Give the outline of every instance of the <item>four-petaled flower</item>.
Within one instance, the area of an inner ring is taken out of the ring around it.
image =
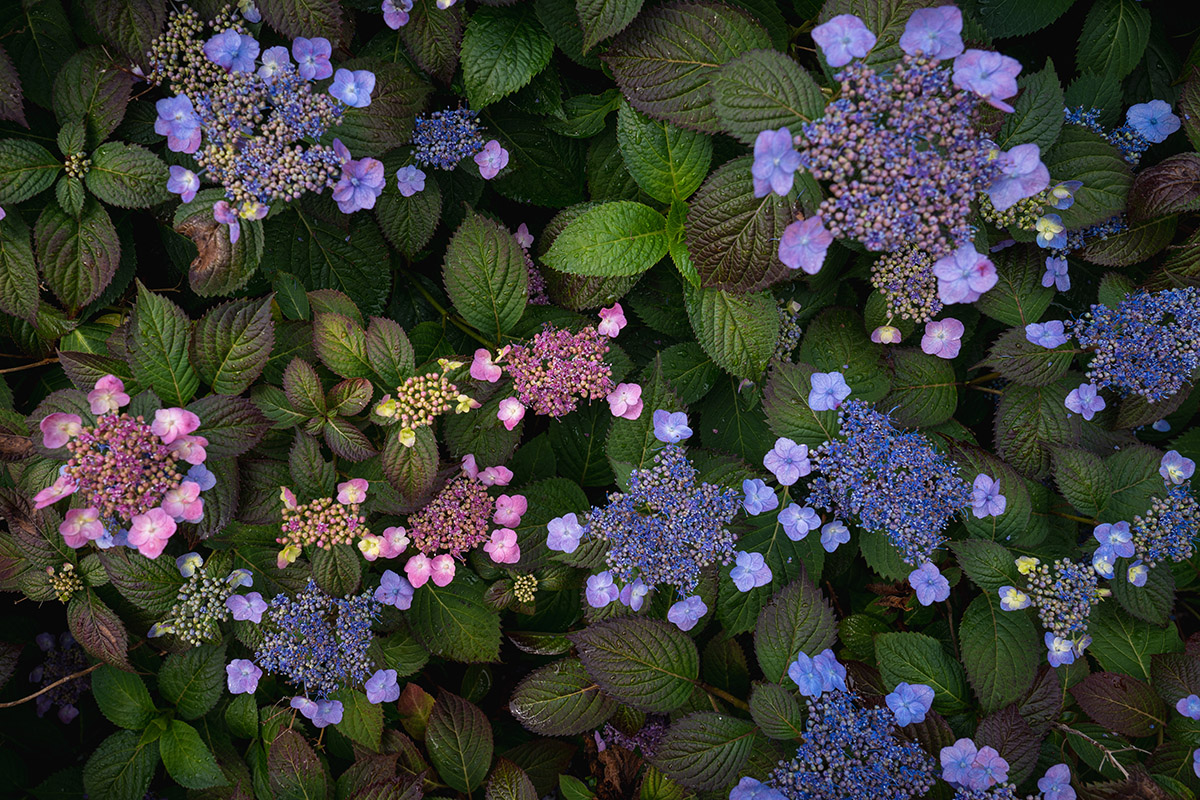
[[[735,556],[736,565],[731,569],[730,576],[739,592],[746,592],[753,588],[763,586],[771,582],[772,576],[771,570],[761,553],[736,551]]]
[[[898,327],[890,325],[883,325],[875,328],[870,335],[871,341],[878,344],[892,344],[899,343],[902,338],[902,334]]]
[[[161,555],[167,541],[177,528],[176,523],[162,508],[153,508],[146,512],[132,517],[129,529],[128,540],[130,545],[136,547],[143,556],[154,559]]]
[[[801,269],[806,273],[811,275],[819,272],[823,265],[827,251],[833,240],[833,234],[825,228],[819,214],[806,219],[801,219],[791,223],[786,227],[781,237],[778,249],[778,257],[789,269]]]
[[[257,689],[258,683],[263,673],[261,669],[248,659],[234,659],[226,666],[228,690],[233,694],[253,694]]]
[[[202,48],[209,60],[230,72],[250,72],[254,70],[254,66],[260,50],[259,43],[249,34],[239,34],[237,30],[231,28],[208,39]]]
[[[1167,484],[1182,484],[1193,476],[1196,465],[1194,461],[1181,455],[1177,450],[1171,450],[1163,456],[1160,462],[1159,473]]]
[[[492,139],[485,144],[484,148],[474,155],[473,160],[478,166],[481,177],[487,180],[494,179],[509,162],[509,152],[501,146],[498,140]]]
[[[1050,179],[1048,168],[1040,161],[1040,150],[1038,145],[1030,143],[1016,146],[1008,151],[1000,153],[995,162],[1000,174],[998,178],[985,191],[997,211],[1006,210],[1021,200],[1037,195],[1048,187]]]
[[[686,412],[670,412],[660,409],[654,412],[652,418],[655,438],[665,443],[674,444],[690,437],[694,431],[689,427]]]
[[[615,583],[611,572],[607,570],[587,577],[585,595],[589,606],[595,608],[603,608],[619,598],[620,590]]]
[[[472,378],[492,383],[497,382],[503,374],[503,368],[494,363],[489,350],[482,348],[475,350],[474,357],[469,372]]]
[[[492,532],[490,540],[483,547],[484,551],[488,553],[495,563],[511,564],[519,561],[521,552],[518,544],[516,532],[508,528],[500,528]]]
[[[68,547],[75,549],[82,547],[88,542],[98,540],[105,532],[103,525],[99,520],[99,511],[94,507],[80,509],[71,509],[67,511],[62,522],[59,527],[59,531]]]
[[[361,108],[369,106],[371,101],[371,94],[375,88],[376,80],[374,73],[367,70],[348,70],[340,67],[334,75],[334,79],[328,90],[330,94],[347,105],[354,108]]]
[[[1032,323],[1025,326],[1026,339],[1031,343],[1048,349],[1052,349],[1061,346],[1069,340],[1069,336],[1065,332],[1064,323],[1059,320],[1052,320],[1045,323]]]
[[[386,178],[383,163],[371,157],[357,160],[350,160],[343,164],[341,178],[333,188],[332,197],[341,212],[347,214],[360,210],[370,209],[374,207],[377,199],[383,191]]]
[[[937,288],[939,299],[944,303],[971,303],[977,300],[986,292],[996,285],[998,276],[992,261],[976,251],[974,245],[968,242],[950,254],[935,261],[933,272],[937,279]]]
[[[1074,664],[1076,656],[1075,647],[1071,641],[1057,636],[1047,631],[1044,635],[1044,643],[1048,650],[1047,660],[1051,667],[1057,668],[1058,666]]]
[[[1090,420],[1094,417],[1096,412],[1103,410],[1106,406],[1106,402],[1099,394],[1099,388],[1094,384],[1086,383],[1071,391],[1065,400],[1065,407],[1075,413],[1081,414],[1085,420]]]
[[[1003,586],[998,589],[1002,609],[1006,611],[1013,611],[1025,609],[1031,605],[1031,598],[1024,592],[1012,586]]]
[[[940,753],[940,762],[943,770],[942,775],[943,780],[956,785],[967,785],[970,780],[972,770],[978,751],[976,746],[972,740],[967,738],[960,738],[953,745],[941,748]]]
[[[398,699],[400,694],[397,678],[398,672],[394,669],[379,669],[365,682],[364,687],[368,701],[373,704],[392,702]]]
[[[829,66],[836,68],[844,66],[854,59],[865,57],[876,43],[876,36],[870,31],[859,17],[849,14],[841,14],[814,28],[811,35],[814,41],[820,48]]]
[[[398,189],[403,197],[409,197],[424,190],[426,178],[426,173],[414,165],[408,165],[397,170],[396,175]]]
[[[202,138],[199,116],[195,112],[191,99],[186,95],[178,95],[174,97],[161,99],[156,102],[157,117],[154,127],[156,133],[167,136],[168,149],[174,152],[193,153],[198,149]]]
[[[919,603],[925,607],[935,602],[941,602],[949,598],[950,586],[948,580],[932,562],[926,562],[909,574],[908,579],[916,594]]]
[[[1171,106],[1164,101],[1156,99],[1146,103],[1136,104],[1127,109],[1126,122],[1131,128],[1148,141],[1152,143],[1160,143],[1181,127],[1181,119],[1172,113]]]
[[[778,130],[763,130],[757,136],[754,148],[754,161],[751,169],[755,197],[762,198],[773,192],[777,195],[784,196],[791,191],[794,180],[794,174],[800,165],[800,154],[795,150],[792,135],[786,127]]]
[[[497,412],[497,416],[507,430],[512,431],[523,418],[526,411],[525,407],[517,397],[509,397],[502,400],[499,404]]]
[[[769,487],[760,479],[745,479],[742,484],[744,498],[742,503],[746,513],[752,516],[774,509],[778,507],[778,500],[773,489]]]
[[[1076,796],[1075,790],[1070,786],[1071,775],[1069,766],[1063,762],[1049,768],[1044,775],[1036,784],[1043,796],[1042,800],[1075,800]]]
[[[192,412],[178,407],[160,409],[155,412],[155,419],[151,426],[151,430],[155,435],[160,437],[164,444],[170,445],[178,438],[192,433],[199,428],[200,420],[198,416]]]
[[[383,0],[381,8],[385,24],[391,29],[396,30],[408,23],[413,5],[413,0]]]
[[[971,499],[972,513],[977,518],[1000,516],[1006,510],[1006,497],[1000,493],[999,481],[985,474],[980,474],[974,479]]]
[[[798,444],[789,438],[781,437],[775,443],[773,449],[764,456],[764,465],[776,478],[781,485],[790,486],[794,484],[802,477],[809,475],[812,469],[808,445]]]
[[[573,553],[578,547],[584,532],[583,527],[579,524],[576,513],[572,512],[551,520],[548,525],[547,547],[552,550],[568,553]]]
[[[250,621],[256,624],[261,623],[262,616],[269,606],[259,592],[252,592],[246,595],[232,595],[226,599],[226,605],[234,619],[240,621]]]
[[[521,519],[528,510],[528,499],[523,495],[514,495],[502,494],[495,500],[495,510],[492,518],[494,523],[506,527],[514,527],[520,524]]]
[[[729,800],[786,800],[785,796],[777,789],[748,776],[744,776],[740,779],[738,784],[730,791]]]
[[[367,480],[362,478],[356,478],[337,485],[337,501],[344,505],[355,503],[361,503],[366,500],[369,484]]]
[[[959,354],[961,347],[961,338],[965,332],[965,328],[962,322],[953,318],[949,318],[942,320],[930,321],[926,323],[924,334],[921,341],[921,348],[924,353],[946,359],[953,359]]]
[[[899,41],[902,50],[909,55],[921,55],[934,61],[956,57],[963,52],[964,47],[961,37],[963,22],[961,12],[953,4],[934,8],[923,8],[913,11],[906,24],[905,30]]]
[[[643,402],[641,398],[642,388],[639,384],[625,383],[619,383],[606,398],[613,416],[629,420],[636,420],[640,415],[643,409]]]
[[[821,526],[821,520],[815,509],[810,507],[801,507],[795,503],[790,503],[787,507],[780,511],[777,518],[779,523],[790,540],[799,541],[806,537],[808,533]]]
[[[615,303],[612,307],[606,308],[602,308],[599,313],[600,322],[597,326],[597,330],[602,334],[611,338],[616,338],[621,330],[628,324],[622,307],[620,303]]]
[[[327,39],[320,37],[310,39],[303,37],[298,37],[293,40],[291,52],[298,66],[297,70],[300,77],[305,80],[323,80],[333,74],[333,70],[330,59],[332,49],[331,44]]]
[[[973,92],[983,98],[989,105],[1006,112],[1014,112],[1013,107],[1003,101],[1017,94],[1018,90],[1016,79],[1022,68],[1020,63],[1014,59],[994,52],[969,49],[955,58],[952,79],[954,84],[964,90]]]
[[[1046,214],[1037,220],[1034,227],[1037,232],[1036,241],[1039,247],[1059,249],[1066,246],[1065,226],[1060,216],[1056,214]]]
[[[167,183],[167,190],[172,193],[180,195],[181,201],[186,204],[192,202],[200,187],[200,181],[196,174],[187,168],[172,164],[169,169],[169,175]]]
[[[1131,564],[1128,569],[1126,575],[1128,582],[1134,586],[1139,588],[1144,587],[1148,579],[1149,571],[1145,564],[1138,560]]]
[[[55,412],[43,418],[39,424],[43,437],[43,445],[48,449],[58,449],[65,445],[68,441],[81,433],[82,429],[82,420],[80,416],[63,412]]]
[[[640,611],[644,603],[644,600],[651,588],[645,584],[640,577],[622,587],[618,598],[621,603],[635,612]]]
[[[384,571],[379,585],[374,592],[374,599],[380,603],[393,606],[401,610],[410,609],[415,589],[408,579],[389,569]]]
[[[935,694],[932,688],[923,684],[910,684],[906,682],[901,682],[896,685],[896,689],[885,697],[885,703],[892,712],[896,720],[896,724],[902,727],[910,724],[923,722],[932,704]]]
[[[261,65],[257,72],[258,77],[266,83],[271,83],[291,62],[288,49],[282,46],[273,46],[262,52]]]
[[[1194,720],[1200,720],[1200,697],[1195,694],[1189,694],[1188,696],[1178,700],[1175,707],[1179,714]]]
[[[820,540],[823,548],[827,553],[832,553],[842,544],[848,543],[850,539],[850,534],[849,530],[845,524],[838,520],[834,520],[822,526]]]
[[[851,389],[840,372],[831,372],[827,373],[814,373],[811,377],[811,387],[807,403],[812,411],[831,411],[837,409],[841,404],[851,393]]]
[[[1070,287],[1069,267],[1067,259],[1061,257],[1047,256],[1045,264],[1045,272],[1042,278],[1042,285],[1046,288],[1053,286],[1059,291],[1068,291]]]
[[[692,595],[673,604],[668,610],[667,619],[674,624],[681,630],[688,631],[692,629],[704,615],[708,613],[708,608],[699,595]]]

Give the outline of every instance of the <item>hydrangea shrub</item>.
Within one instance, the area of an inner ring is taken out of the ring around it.
[[[11,599],[0,635],[0,793],[16,797],[670,800],[1054,800],[1200,796],[1200,509],[1195,490],[1200,358],[1200,80],[1193,43],[1197,9],[1134,0],[946,2],[919,0],[612,0],[239,0],[237,4],[27,0],[0,21],[0,586]]]

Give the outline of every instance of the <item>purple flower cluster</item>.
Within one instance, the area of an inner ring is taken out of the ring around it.
[[[595,326],[588,326],[575,333],[548,325],[528,343],[510,346],[506,356],[509,363],[506,369],[512,378],[519,403],[537,413],[558,418],[576,409],[579,399],[595,400],[607,397],[614,389],[611,367],[603,358],[609,349],[608,338],[599,332]]]

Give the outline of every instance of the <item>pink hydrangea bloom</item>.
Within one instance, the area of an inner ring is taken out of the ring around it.
[[[485,544],[483,548],[491,557],[494,562],[508,564],[516,563],[520,558],[520,551],[515,531],[508,528],[500,528],[492,532],[490,541]]]
[[[129,530],[128,542],[137,548],[141,554],[148,558],[155,559],[161,554],[167,542],[176,530],[177,524],[162,508],[154,508],[145,513],[133,516]]]
[[[963,323],[953,317],[947,319],[927,322],[921,342],[921,348],[924,353],[946,359],[952,359],[959,354],[961,347],[961,339],[965,330]]]
[[[200,485],[194,482],[185,480],[177,487],[167,491],[163,498],[162,509],[176,521],[199,522],[203,517],[203,502],[200,498]]]
[[[130,396],[126,393],[123,381],[110,374],[103,377],[96,382],[92,391],[88,393],[87,397],[92,413],[97,415],[116,411],[130,402]]]
[[[519,422],[523,419],[526,410],[524,405],[515,397],[509,397],[501,401],[497,413],[497,417],[504,425],[506,429],[510,431],[514,429]]]
[[[385,558],[395,558],[406,549],[410,541],[405,528],[397,526],[385,528],[381,536],[382,541],[381,550],[381,555]]]
[[[444,553],[433,558],[430,563],[430,577],[435,585],[439,587],[443,587],[449,584],[453,580],[456,570],[455,562],[452,556],[448,553]]]
[[[494,383],[500,379],[503,371],[501,367],[493,363],[491,355],[487,349],[480,348],[475,351],[474,358],[470,368],[470,374],[473,379]]]
[[[506,467],[500,466],[493,466],[485,469],[479,473],[478,480],[486,486],[507,486],[511,481],[513,477],[512,471]]]
[[[597,330],[602,334],[611,338],[615,338],[623,328],[627,325],[627,321],[620,303],[615,303],[612,307],[601,309],[599,313],[601,321],[597,326]]]
[[[404,570],[407,576],[409,582],[414,588],[418,588],[422,586],[428,581],[432,571],[432,566],[431,561],[425,554],[418,553],[409,558],[405,565]]]
[[[526,512],[528,507],[527,500],[523,495],[513,495],[501,494],[495,502],[495,511],[492,520],[497,524],[506,527],[513,527],[519,525],[522,517]]]
[[[643,408],[643,402],[641,398],[642,388],[639,384],[620,383],[607,397],[612,415],[629,420],[634,420],[638,418]]]
[[[206,448],[209,440],[202,436],[183,435],[179,437],[169,445],[170,450],[180,459],[192,465],[202,464],[206,459]]]
[[[523,222],[518,227],[514,237],[518,243],[522,248],[527,250],[532,246],[534,239],[532,235],[529,231],[527,225]]]
[[[77,549],[83,546],[88,542],[100,538],[104,532],[104,528],[99,519],[99,511],[94,506],[84,509],[72,509],[68,511],[59,527],[59,531],[63,536],[66,544],[73,549]]]
[[[882,325],[873,330],[870,336],[872,342],[879,344],[892,344],[899,343],[902,338],[901,332],[897,327],[889,325]]]
[[[48,449],[56,449],[61,447],[81,432],[82,420],[78,415],[59,412],[48,415],[40,422],[39,426],[43,436],[43,444]]]
[[[50,486],[38,492],[34,497],[35,509],[40,509],[48,506],[74,493],[78,489],[78,485],[75,481],[68,477],[60,475]]]
[[[179,437],[193,433],[200,425],[200,418],[194,413],[178,407],[156,410],[154,422],[150,425],[152,432],[161,438],[164,444],[170,445]]]
[[[383,537],[370,533],[362,535],[357,545],[365,560],[372,562],[383,555]]]
[[[367,480],[358,478],[338,484],[337,502],[346,505],[353,503],[361,503],[365,501],[367,496],[367,490],[369,485]]]

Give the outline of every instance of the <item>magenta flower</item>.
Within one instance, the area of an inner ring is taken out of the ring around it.
[[[825,524],[821,528],[820,540],[823,548],[827,553],[835,552],[840,545],[848,543],[850,539],[850,533],[846,525],[839,520],[834,520]]]
[[[398,188],[402,196],[409,197],[425,189],[426,174],[414,165],[408,165],[397,170],[396,175]]]
[[[622,383],[617,385],[613,391],[608,394],[606,398],[610,406],[610,410],[613,416],[631,420],[637,419],[641,414],[643,407],[643,402],[641,398],[642,388],[639,384]]]
[[[497,418],[503,423],[505,428],[510,431],[514,429],[519,422],[523,419],[526,411],[525,406],[515,397],[510,397],[500,401],[497,413]]]
[[[972,512],[976,518],[982,518],[999,516],[1005,512],[1006,506],[1006,497],[1000,493],[999,482],[984,474],[979,474],[974,480],[971,500]]]
[[[509,528],[519,525],[522,517],[526,513],[528,506],[526,497],[522,495],[512,495],[502,494],[495,500],[495,511],[493,515],[493,523]]]
[[[1047,256],[1045,263],[1045,272],[1042,278],[1042,285],[1046,288],[1053,286],[1059,291],[1068,291],[1070,287],[1069,266],[1066,258]]]
[[[132,517],[128,537],[128,543],[137,548],[142,555],[151,559],[157,558],[162,552],[168,540],[177,528],[176,522],[160,508],[153,508],[146,512]]]
[[[354,108],[361,108],[369,106],[371,101],[371,94],[375,88],[376,80],[374,73],[367,70],[348,70],[340,67],[334,75],[334,79],[328,90],[330,94],[347,105]]]
[[[385,702],[392,702],[398,699],[400,694],[397,677],[398,673],[393,669],[379,669],[365,682],[364,687],[368,701],[373,704],[377,704]]]
[[[55,412],[42,419],[39,426],[43,436],[43,444],[48,449],[57,449],[65,445],[68,441],[81,433],[82,429],[82,420],[78,415],[61,412]]]
[[[974,302],[997,283],[998,277],[993,263],[985,256],[976,251],[973,244],[968,242],[952,253],[939,259],[934,265],[934,273],[938,281],[938,294],[943,303],[967,303]]]
[[[104,533],[104,526],[99,520],[99,510],[93,507],[83,509],[71,509],[67,511],[62,522],[59,527],[59,532],[63,535],[65,543],[74,550],[83,546],[88,542],[100,538]]]
[[[503,148],[497,140],[493,139],[487,142],[482,150],[474,155],[473,159],[478,166],[481,177],[487,180],[494,179],[502,169],[507,166],[509,159],[509,152]]]
[[[251,661],[247,659],[234,659],[226,666],[228,690],[233,694],[253,694],[257,689],[258,683],[263,674],[262,670]]]
[[[357,478],[338,484],[337,488],[338,492],[336,499],[340,504],[347,505],[354,503],[361,503],[366,500],[369,483],[366,479],[360,478]]]
[[[385,558],[396,558],[405,550],[410,541],[405,528],[400,526],[391,526],[385,528],[381,536],[380,555]]]
[[[205,448],[208,444],[208,440],[203,436],[182,435],[169,445],[169,449],[179,460],[183,460],[192,465],[202,464],[206,459],[206,452]]]
[[[902,727],[914,723],[920,723],[924,721],[934,699],[935,694],[932,688],[923,684],[910,684],[906,682],[901,682],[896,685],[896,689],[885,697],[885,703],[892,712],[897,724]]]
[[[809,449],[807,445],[799,444],[788,438],[782,437],[775,442],[773,449],[764,456],[764,465],[776,478],[781,485],[790,486],[794,484],[801,478],[811,473],[812,466],[809,456]]]
[[[674,624],[681,630],[688,631],[692,629],[704,615],[708,613],[708,608],[699,595],[692,595],[673,604],[668,610],[667,619]]]
[[[1179,485],[1190,479],[1194,474],[1196,465],[1193,460],[1185,457],[1176,450],[1171,450],[1161,458],[1159,473],[1167,484]]]
[[[791,503],[780,512],[777,517],[779,523],[790,540],[799,541],[806,537],[808,533],[821,526],[821,520],[815,509],[810,507],[801,507],[795,503]]]
[[[1048,169],[1040,160],[1040,150],[1038,145],[1030,143],[1016,146],[1006,152],[1001,153],[995,161],[1001,175],[985,190],[993,205],[999,211],[1004,211],[1021,200],[1037,195],[1049,186],[1050,177]]]
[[[1085,420],[1091,420],[1098,411],[1103,410],[1106,406],[1105,400],[1100,396],[1098,387],[1090,383],[1086,383],[1071,391],[1065,401],[1065,406],[1072,412],[1081,414]]]
[[[334,187],[332,196],[342,213],[349,214],[361,210],[373,208],[384,187],[385,181],[385,174],[382,162],[372,158],[364,158],[359,160],[350,160],[344,164],[341,178]]]
[[[282,46],[273,46],[262,52],[261,65],[257,71],[258,77],[268,84],[275,80],[276,76],[285,71],[287,67],[292,63],[287,48]]]
[[[1053,320],[1045,323],[1031,323],[1025,327],[1026,339],[1030,342],[1048,349],[1052,349],[1066,343],[1070,338],[1065,332],[1063,321]]]
[[[551,520],[548,525],[547,547],[552,550],[568,553],[573,553],[578,547],[584,532],[583,527],[579,524],[577,515],[573,512]]]
[[[491,355],[487,349],[480,348],[475,351],[473,361],[470,367],[470,374],[473,379],[494,383],[500,379],[503,371],[501,367],[493,363]]]
[[[494,563],[511,564],[518,562],[521,555],[516,532],[508,528],[500,528],[492,532],[490,541],[484,544],[483,548],[491,557]]]
[[[60,475],[50,486],[43,489],[34,496],[34,509],[40,509],[46,507],[71,494],[78,490],[78,484],[68,476]]]
[[[746,592],[753,588],[767,585],[772,579],[772,572],[761,553],[736,551],[735,556],[735,566],[731,569],[730,577],[739,592]]]
[[[404,568],[406,574],[409,582],[414,588],[420,588],[428,581],[432,571],[432,566],[431,561],[424,553],[417,553],[409,558]]]
[[[692,436],[693,432],[689,426],[686,412],[670,412],[660,409],[653,412],[654,437],[663,443],[675,444]]]
[[[801,269],[809,275],[818,273],[823,265],[828,249],[833,240],[833,234],[824,228],[820,214],[809,218],[796,221],[786,227],[780,240],[778,256],[783,263],[791,269]]]
[[[534,239],[532,235],[529,231],[526,223],[522,222],[518,227],[514,237],[518,243],[523,249],[527,250],[532,246]],[[619,303],[613,307],[619,308]]]
[[[830,372],[828,373],[814,373],[811,378],[811,388],[808,398],[808,403],[811,410],[816,411],[829,411],[837,409],[846,398],[852,393],[841,372]]]
[[[478,476],[478,480],[486,486],[507,486],[511,481],[513,477],[513,472],[506,467],[500,466],[492,466],[481,471]]]
[[[785,196],[792,189],[795,171],[800,167],[800,154],[795,150],[792,135],[786,127],[778,130],[763,130],[757,136],[754,149],[754,161],[751,169],[755,196],[759,198],[764,197],[773,192],[780,196]]]
[[[231,244],[235,244],[240,237],[240,224],[238,215],[225,200],[220,200],[215,203],[213,207],[214,220],[221,224],[229,225],[229,236]]]
[[[396,607],[401,610],[406,610],[410,608],[415,590],[412,584],[404,577],[389,569],[382,574],[380,584],[374,592],[374,599],[380,603]]]
[[[620,303],[615,303],[611,308],[602,308],[599,313],[601,322],[597,325],[597,330],[602,334],[611,338],[616,338],[621,330],[626,326],[627,321]]]
[[[214,63],[230,72],[249,72],[254,70],[254,65],[260,49],[259,44],[253,37],[247,34],[239,34],[236,29],[231,28],[208,39],[203,47],[204,54]]]
[[[856,58],[863,58],[870,52],[876,41],[876,37],[856,15],[843,14],[834,17],[827,22],[817,26],[812,31],[813,40],[819,46],[829,65],[836,68],[844,66]]]
[[[408,23],[413,5],[412,0],[384,0],[381,7],[385,23],[389,28],[396,30]]]
[[[169,490],[163,495],[162,506],[163,510],[177,522],[199,522],[203,517],[203,501],[200,497],[200,486],[194,482],[186,480],[180,483],[178,487]]]
[[[1016,79],[1022,68],[1020,63],[1014,59],[994,52],[970,49],[955,58],[952,79],[954,84],[962,89],[973,92],[981,97],[989,104],[996,108],[1010,113],[1015,109],[1003,101],[1017,94],[1018,90]]]
[[[1164,101],[1156,99],[1147,103],[1135,104],[1128,109],[1126,119],[1127,124],[1140,135],[1151,143],[1161,143],[1181,127],[1180,118],[1172,113],[1171,106]]]
[[[947,319],[927,322],[921,342],[921,348],[924,353],[946,359],[953,359],[959,354],[961,347],[961,338],[965,330],[963,323],[953,317]]]
[[[252,592],[246,595],[232,595],[226,599],[226,605],[234,620],[243,621],[250,621],[256,624],[261,623],[262,616],[268,607],[260,592]]]
[[[293,40],[291,51],[298,67],[298,75],[305,80],[322,80],[333,74],[333,69],[330,62],[331,44],[326,38],[317,37],[312,39],[298,37]],[[347,101],[347,105],[353,105]]]
[[[611,572],[606,570],[597,574],[589,576],[586,582],[585,596],[588,603],[592,608],[603,608],[619,598],[620,590],[615,584]]]
[[[448,553],[444,553],[433,558],[430,562],[430,578],[435,585],[442,588],[452,582],[456,572],[456,566],[453,557]]]
[[[904,32],[899,41],[901,48],[906,54],[915,56],[920,55],[935,61],[955,57],[963,52],[964,47],[961,37],[963,22],[961,12],[953,4],[934,8],[921,8],[914,11],[907,22]]]
[[[925,606],[946,600],[949,596],[950,588],[948,580],[941,574],[939,569],[932,562],[926,562],[909,574],[908,579],[916,594],[917,598],[921,605]]]

